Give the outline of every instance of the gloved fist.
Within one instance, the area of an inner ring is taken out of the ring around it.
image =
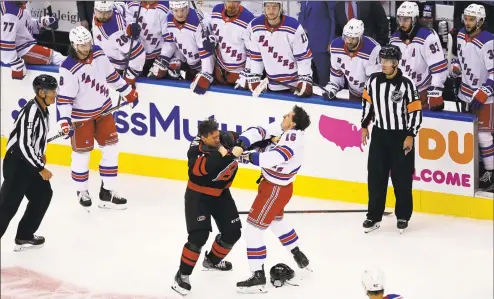
[[[69,118],[61,118],[58,122],[59,128],[60,126],[60,131],[64,136],[65,139],[67,139],[73,136],[74,132],[74,130],[71,119]]]
[[[237,138],[239,137],[239,134],[235,132],[231,131],[220,131],[220,142],[224,147],[228,149],[232,149],[235,146]]]
[[[322,95],[325,100],[331,100],[335,99],[339,88],[335,83],[331,83],[331,82],[325,87],[326,91],[323,91],[323,95]]]
[[[471,110],[476,110],[480,109],[482,105],[484,105],[490,94],[491,96],[492,92],[487,87],[483,86],[482,87],[478,89],[474,92],[472,96],[472,100],[469,104]]]
[[[128,25],[127,26],[126,31],[127,35],[131,37],[133,39],[138,39],[140,35],[141,31],[141,26],[137,23],[133,23]]]
[[[181,72],[182,66],[182,62],[180,59],[176,58],[172,58],[169,63],[168,66],[168,75],[174,79],[180,79],[181,77],[180,70]]]
[[[138,99],[138,93],[135,89],[131,89],[131,91],[125,97],[126,102],[130,103],[132,105],[131,108],[135,108],[139,102]]]
[[[51,16],[44,16],[40,18],[39,23],[40,27],[45,28],[59,29],[58,28],[58,19],[53,15]]]
[[[452,59],[450,69],[450,73],[453,78],[457,78],[461,75],[462,69],[461,71],[461,66],[458,59]]]
[[[250,73],[250,69],[245,69],[240,72],[239,77],[236,81],[235,84],[234,89],[242,88],[245,89],[247,88],[247,77],[248,77]]]
[[[166,62],[163,57],[159,57],[155,59],[155,60],[152,67],[149,72],[148,75],[149,78],[160,79],[164,78],[166,75],[168,70],[166,66]]]
[[[140,76],[139,75],[139,73],[129,67],[128,69],[127,67],[126,75],[125,73],[124,79],[128,84],[132,86],[133,89],[136,89],[136,77]]]
[[[312,84],[312,80],[310,76],[298,76],[298,80],[297,85],[298,91],[294,91],[294,95],[301,97],[308,97],[312,95],[313,91]]]
[[[26,75],[27,71],[26,67],[24,63],[24,60],[20,58],[19,58],[12,63],[11,62],[12,79],[18,80],[22,80]]]
[[[444,108],[444,100],[442,96],[442,88],[436,87],[430,87],[427,91],[428,102],[429,104],[430,110],[435,111],[442,111]]]
[[[246,82],[249,90],[252,92],[260,85],[261,81],[261,75],[255,74],[248,74],[246,78]]]
[[[213,76],[207,73],[198,73],[195,77],[190,87],[193,91],[195,93],[201,95],[205,94],[213,80]]]

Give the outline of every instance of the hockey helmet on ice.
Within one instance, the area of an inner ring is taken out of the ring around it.
[[[295,273],[293,269],[292,269],[287,265],[282,263],[278,263],[270,269],[270,280],[272,284],[276,287],[280,287],[284,285],[286,281],[290,280],[291,279],[295,276]]]
[[[95,1],[94,5],[94,9],[99,11],[106,12],[113,11],[114,5],[114,1]]]
[[[376,268],[371,268],[366,270],[365,270],[362,276],[362,284],[367,293],[368,292],[383,291],[384,289],[384,278],[385,280],[384,274],[380,269]]]
[[[343,29],[343,36],[349,37],[352,38],[358,38],[362,36],[364,32],[364,25],[363,21],[354,18],[350,20],[349,20]]]
[[[53,90],[57,90],[58,86],[58,83],[56,79],[52,76],[46,74],[42,74],[40,75],[39,75],[34,79],[32,84],[34,89],[35,93],[37,93],[39,89]]]
[[[70,30],[69,35],[69,39],[72,44],[77,45],[83,45],[88,43],[92,43],[92,36],[88,29],[82,26],[78,26]]]
[[[380,59],[397,60],[397,61],[401,60],[402,54],[400,49],[398,46],[390,44],[383,46],[379,52],[379,55]]]

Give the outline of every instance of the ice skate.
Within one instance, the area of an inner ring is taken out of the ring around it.
[[[380,226],[380,222],[378,222],[374,221],[367,219],[363,222],[363,226],[365,230],[365,233],[369,233],[379,228]]]
[[[494,192],[494,171],[485,171],[481,178],[479,180],[479,188],[486,192]]]
[[[80,205],[86,209],[89,212],[92,205],[92,199],[88,191],[77,191],[77,195],[79,200]]]
[[[34,237],[30,240],[21,240],[16,238],[15,241],[16,247],[15,245],[14,251],[17,252],[33,249],[38,249],[43,247],[45,242],[45,238],[41,236],[38,236],[34,235]]]
[[[245,294],[265,293],[267,292],[266,285],[266,278],[264,270],[264,265],[262,269],[262,270],[255,271],[249,279],[237,283],[237,292]]]
[[[406,220],[398,219],[397,223],[397,227],[399,230],[401,235],[404,231],[408,226],[408,221]]]
[[[112,209],[123,210],[127,208],[127,199],[124,198],[118,195],[117,192],[109,190],[103,188],[103,184],[102,183],[100,190],[99,196],[100,200],[100,202],[98,206],[101,208]]]
[[[178,293],[183,296],[187,295],[190,290],[191,290],[191,286],[189,280],[189,275],[182,275],[179,269],[176,274],[174,280],[174,282],[171,288]]]
[[[203,263],[204,270],[209,271],[231,271],[232,269],[232,263],[227,261],[225,261],[223,260],[216,265],[212,265],[214,264],[208,259],[208,252],[206,251],[205,257]]]
[[[299,268],[307,270],[312,272],[312,270],[308,267],[309,265],[309,261],[308,259],[302,251],[300,251],[299,247],[295,247],[295,248],[291,250],[291,252],[293,255],[293,257],[297,264]]]

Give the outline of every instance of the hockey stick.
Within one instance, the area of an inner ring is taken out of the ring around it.
[[[58,24],[55,26],[56,28],[51,27],[50,29],[52,37],[52,47],[55,51],[56,47],[56,43],[55,30],[58,29]],[[49,17],[53,17],[53,15],[51,3],[46,1],[45,3],[44,1],[44,5],[47,12],[47,14]]]
[[[268,84],[272,82],[283,86],[288,88],[293,92],[295,91],[300,92],[300,89],[297,87],[284,82],[279,81],[266,77],[266,78],[262,80],[260,84],[256,88],[253,92],[253,97],[257,97],[263,92],[267,89]],[[323,98],[329,100],[329,92],[324,88],[318,84],[312,81],[310,83],[314,86],[316,86],[322,90],[323,92]]]
[[[364,209],[360,210],[340,210],[334,209],[336,210],[298,210],[284,211],[285,214],[323,214],[330,213],[365,213],[369,211]],[[250,213],[249,211],[240,211],[239,214],[242,215],[246,215]],[[392,214],[392,212],[384,212],[383,214],[384,216],[388,216]]]
[[[131,35],[131,40],[129,50],[127,54],[126,60],[126,64],[124,68],[123,74],[124,78],[125,78],[127,70],[128,70],[130,62],[130,57],[131,55],[134,42],[134,40]],[[142,4],[139,0],[139,6],[135,21],[137,23],[139,22],[139,18],[142,6]],[[116,107],[120,107],[122,97],[120,94],[119,98],[118,103]]]
[[[78,123],[71,128],[72,129],[74,130],[79,128],[83,126],[87,122],[96,120],[101,117],[104,116],[108,115],[112,113],[122,107],[128,104],[128,102],[124,102],[124,103],[118,105],[112,108],[107,111],[96,116]],[[59,133],[47,139],[47,141],[48,143],[53,141],[65,135],[61,132],[59,132]]]

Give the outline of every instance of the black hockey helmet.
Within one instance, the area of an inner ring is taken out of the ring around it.
[[[39,89],[53,90],[57,90],[58,87],[58,83],[56,79],[52,76],[44,74],[41,74],[34,79],[33,84],[33,88],[36,94],[38,93]]]
[[[280,287],[284,285],[286,281],[290,280],[291,279],[295,276],[295,273],[293,269],[292,269],[287,265],[283,263],[278,263],[270,269],[270,280],[272,284],[276,287]]]
[[[390,44],[386,44],[388,45],[383,46],[379,52],[379,55],[380,59],[393,59],[398,61],[401,60],[402,54],[400,49],[398,46]]]

